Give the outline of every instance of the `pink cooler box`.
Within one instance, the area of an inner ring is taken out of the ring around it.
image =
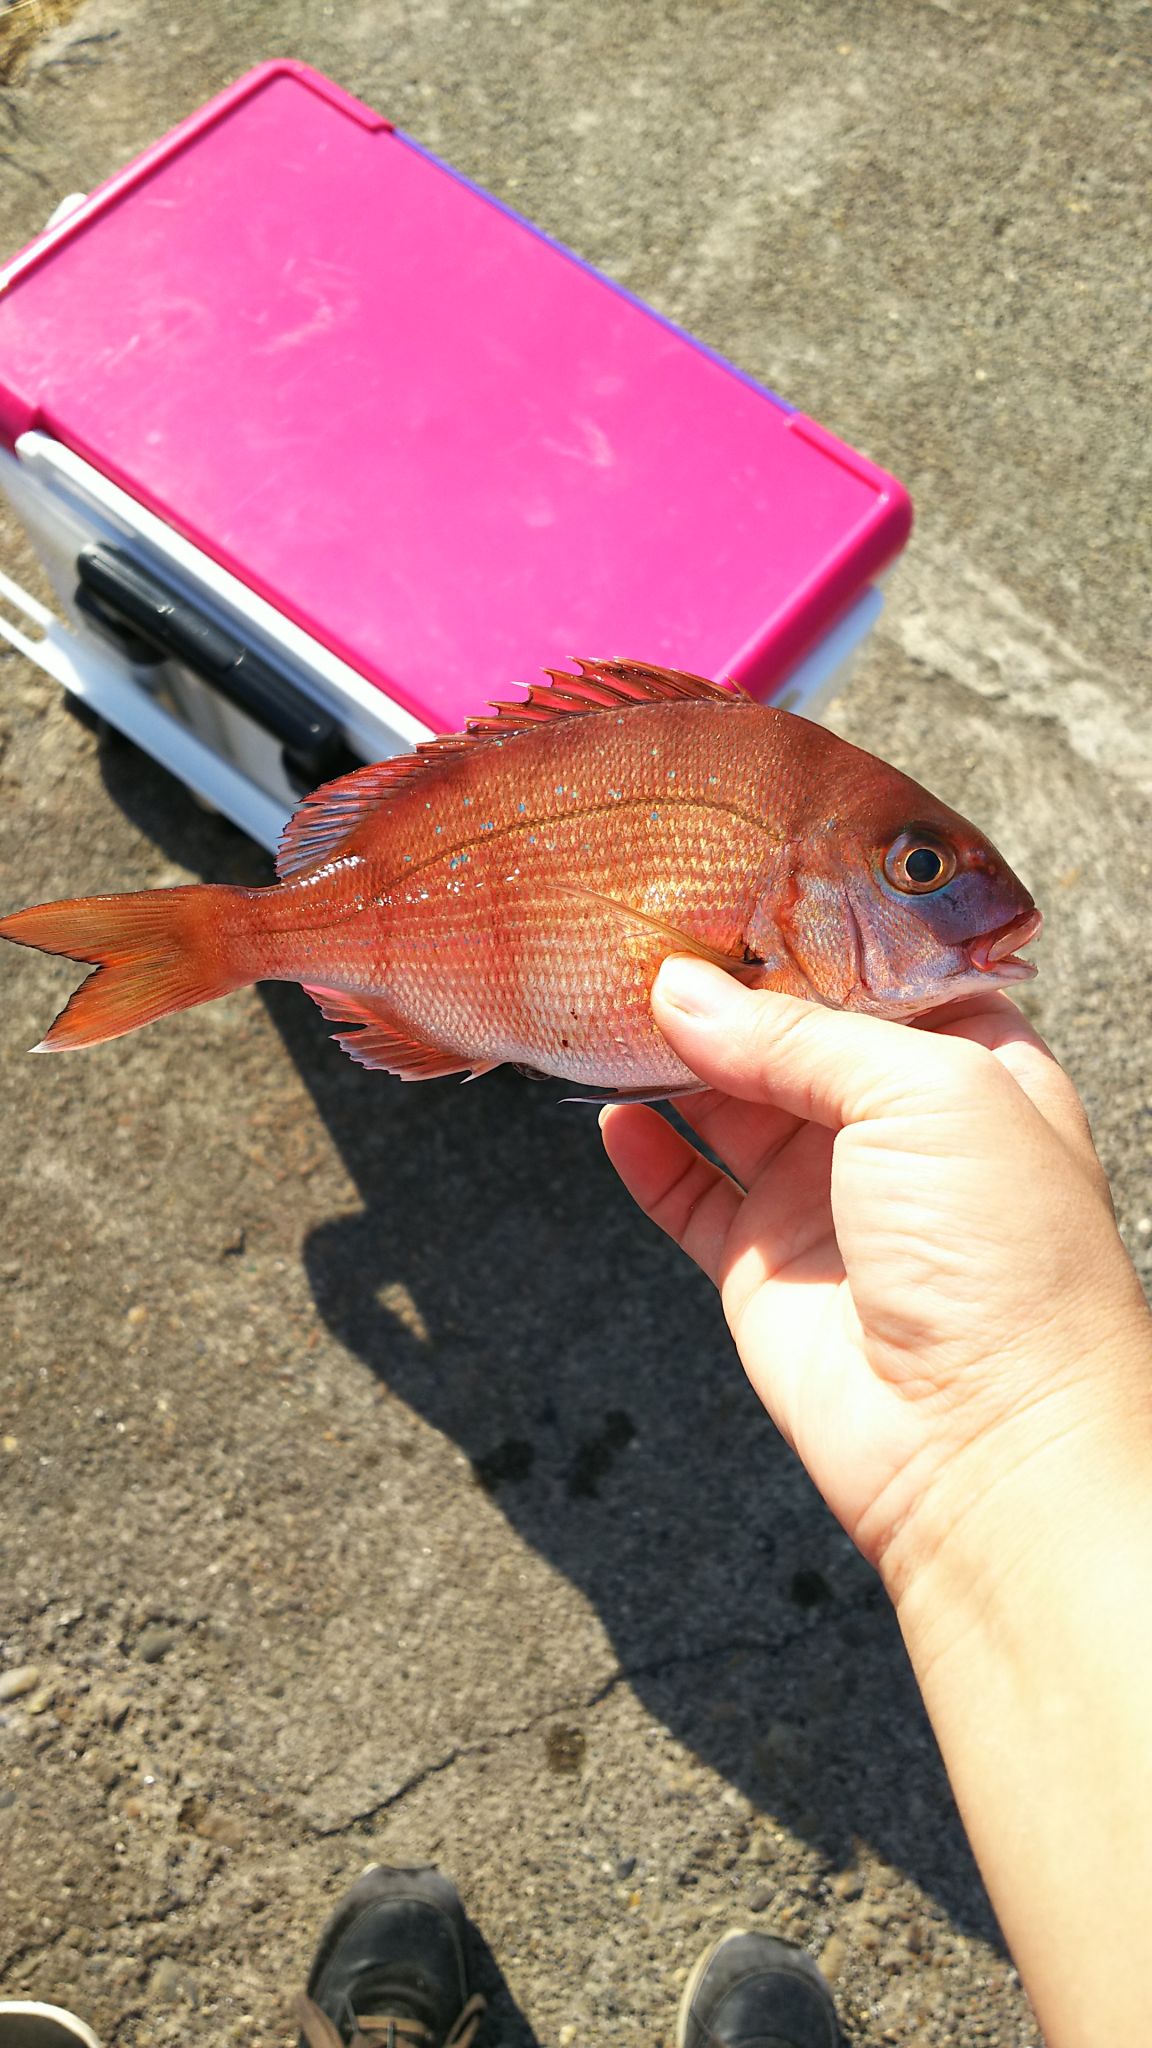
[[[897,482],[550,240],[323,77],[284,61],[254,70],[87,198],[65,201],[46,231],[0,273],[0,482],[32,536],[67,616],[62,620],[1,574],[0,591],[25,623],[0,620],[0,633],[269,847],[301,791],[333,773],[459,726],[491,697],[574,655],[629,656],[738,680],[756,695],[815,714],[840,685],[881,604],[877,581],[909,533],[910,503]]]

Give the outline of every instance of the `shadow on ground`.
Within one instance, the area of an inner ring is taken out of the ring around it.
[[[863,1845],[931,1893],[960,1929],[1000,1944],[886,1600],[761,1412],[732,1355],[711,1288],[631,1208],[602,1156],[590,1110],[557,1105],[559,1090],[500,1072],[466,1088],[450,1080],[413,1088],[358,1069],[328,1043],[329,1028],[298,988],[268,984],[261,994],[361,1195],[362,1209],[314,1228],[303,1251],[317,1309],[330,1331],[400,1399],[458,1444],[516,1532],[580,1589],[599,1614],[625,1678],[651,1713],[702,1760],[840,1867]],[[258,883],[271,878],[267,860],[221,820],[206,816],[152,763],[115,739],[101,748],[106,786],[142,830],[205,879]]]

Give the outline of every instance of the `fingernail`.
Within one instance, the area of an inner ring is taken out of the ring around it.
[[[737,986],[724,971],[701,960],[686,956],[675,956],[665,961],[659,970],[656,985],[662,1000],[686,1015],[707,1021],[721,1016],[729,1006]]]

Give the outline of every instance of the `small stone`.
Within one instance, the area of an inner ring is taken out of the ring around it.
[[[0,1810],[5,1810],[13,1806],[16,1802],[16,1791],[10,1787],[0,1789]]]
[[[123,1726],[131,1707],[131,1701],[123,1696],[110,1694],[104,1700],[102,1708],[102,1718],[105,1725],[112,1731],[117,1731]]]
[[[158,1960],[152,1972],[149,1984],[149,1998],[157,2003],[169,2005],[183,2004],[194,2006],[198,2005],[198,1984],[193,1972],[172,1958],[165,1957]]]
[[[19,1450],[19,1439],[13,1435],[7,1434],[0,1440],[0,1446],[6,1455],[15,1455]]]
[[[580,1772],[584,1762],[586,1747],[586,1739],[582,1730],[574,1725],[556,1724],[545,1730],[544,1741],[545,1755],[549,1769],[559,1775],[574,1775]]]
[[[0,1675],[0,1703],[23,1697],[34,1690],[40,1678],[40,1669],[36,1664],[17,1667]]]
[[[136,1304],[127,1311],[125,1320],[131,1327],[138,1327],[147,1321],[149,1314],[148,1308],[142,1304]]]
[[[631,1877],[636,1868],[637,1860],[636,1856],[625,1856],[618,1860],[616,1867],[616,1878],[622,1882]]]
[[[50,1681],[28,1697],[26,1703],[26,1712],[31,1716],[38,1716],[46,1712],[55,1699],[56,1685]]]
[[[851,1901],[859,1898],[863,1891],[863,1878],[857,1870],[848,1870],[839,1873],[833,1878],[830,1887],[834,1896],[840,1901]]]
[[[90,1750],[85,1754],[84,1767],[90,1771],[103,1792],[107,1795],[120,1781],[122,1772],[118,1763],[108,1756]]]
[[[774,1901],[776,1894],[773,1887],[760,1885],[753,1888],[748,1895],[747,1904],[749,1911],[758,1913],[766,1910]]]
[[[180,1828],[196,1834],[202,1838],[233,1848],[241,1847],[244,1839],[244,1825],[239,1819],[213,1806],[199,1791],[193,1791],[182,1803],[178,1813],[177,1824]]]
[[[907,1951],[899,1947],[890,1947],[882,1952],[879,1957],[879,1963],[881,1968],[894,1973],[898,1973],[906,1967],[908,1960]]]
[[[837,1982],[843,1971],[848,1955],[848,1947],[842,1936],[834,1932],[829,1938],[820,1954],[819,1967],[830,1984]]]
[[[142,1631],[137,1644],[138,1653],[144,1663],[153,1664],[162,1660],[178,1641],[178,1634],[170,1629],[158,1627],[148,1627]]]
[[[888,1927],[896,1916],[895,1909],[889,1905],[881,1903],[872,1903],[862,1908],[862,1916],[874,1926],[881,1928]]]

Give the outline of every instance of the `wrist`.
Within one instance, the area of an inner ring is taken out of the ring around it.
[[[1126,1534],[1145,1529],[1152,1541],[1152,1349],[1142,1328],[1129,1354],[1130,1371],[1086,1374],[997,1423],[995,1428],[942,1463],[893,1525],[877,1564],[922,1682],[932,1665],[974,1630],[1011,1637],[1022,1605],[1036,1600],[1044,1589]]]
[[[998,1917],[1051,2048],[1152,2038],[1147,1978],[1116,1963],[1142,1947],[1152,1870],[1147,1814],[1152,1807],[1152,1746],[1148,1740],[1147,1705],[1152,1680],[1152,1430],[1145,1351],[1142,1401],[1120,1400],[1125,1383],[1100,1376],[1096,1403],[1060,1401],[1044,1415],[1020,1415],[973,1455],[954,1458],[938,1493],[893,1538],[883,1568],[960,1812]]]

